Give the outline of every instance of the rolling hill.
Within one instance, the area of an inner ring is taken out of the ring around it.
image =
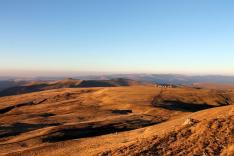
[[[47,90],[63,88],[69,88],[96,87],[110,87],[125,86],[129,86],[147,84],[138,81],[127,79],[120,78],[116,79],[106,80],[78,80],[69,78],[69,79],[60,80],[52,81],[30,81],[22,83],[14,84],[9,82],[9,87],[8,86],[6,89],[7,84],[5,82],[4,85],[5,85],[3,90],[0,90],[0,96],[6,96],[22,94],[27,93],[42,91]],[[14,87],[10,87],[11,86],[10,83]]]
[[[186,87],[170,88],[160,88],[148,85],[135,85],[131,86],[107,87],[71,88],[63,88],[30,93],[19,95],[0,97],[0,155],[41,155],[134,155],[189,155],[194,154],[201,155],[205,153],[206,155],[227,154],[231,155],[233,151],[234,135],[233,123],[234,109],[233,105],[234,97],[234,91],[227,90],[222,90],[198,89]]]

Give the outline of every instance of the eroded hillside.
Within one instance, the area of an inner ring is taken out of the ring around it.
[[[220,112],[224,108],[224,114],[231,114],[216,120],[225,121],[222,131],[217,131],[221,136],[224,132],[228,134],[227,138],[231,138],[233,134],[232,127],[228,126],[233,123],[233,112],[231,111],[234,98],[234,92],[230,90],[226,91],[188,88],[183,87],[173,88],[159,88],[151,86],[129,86],[127,87],[89,88],[66,88],[5,97],[0,98],[0,153],[12,155],[63,155],[66,153],[69,155],[83,155],[88,152],[88,155],[99,154],[103,155],[108,154],[125,155],[129,155],[128,151],[139,155],[143,154],[154,155],[151,150],[156,148],[156,153],[162,154],[166,153],[157,149],[165,146],[165,151],[170,151],[171,148],[176,149],[174,146],[179,145],[180,140],[188,141],[183,147],[191,146],[188,140],[190,136],[200,135],[200,131],[193,130],[200,125],[201,129],[207,130],[206,125],[210,122],[215,123],[216,115],[211,116],[209,121],[203,121],[204,116],[210,116],[209,110]],[[202,110],[203,116],[199,115],[197,119],[199,122],[191,126],[180,127],[187,118],[197,113]],[[172,141],[174,144],[169,143],[172,135],[176,138]],[[163,136],[158,136],[163,130],[166,134]],[[228,147],[226,145],[218,152],[221,152]],[[146,142],[150,142],[147,147],[144,138],[147,139]],[[192,137],[190,140],[196,142],[197,140]],[[177,129],[170,129],[169,127],[176,127]],[[227,128],[232,131],[227,133]],[[227,145],[233,143],[229,141]],[[122,154],[119,150],[123,149]],[[131,142],[134,145],[132,149]],[[170,152],[174,154],[175,150]]]

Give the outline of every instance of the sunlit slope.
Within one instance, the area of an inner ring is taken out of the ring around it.
[[[7,83],[6,85],[5,83],[5,89],[1,90],[0,91],[0,97],[5,96],[16,95],[34,92],[41,91],[56,89],[65,88],[81,88],[100,87],[111,87],[124,86],[128,86],[145,85],[149,83],[143,83],[141,82],[128,79],[119,78],[115,79],[107,80],[78,80],[69,78],[69,79],[60,80],[56,81],[31,81],[27,82],[27,81],[21,84],[19,83],[17,86],[16,84],[12,87],[10,87],[6,88]]]
[[[58,89],[0,98],[0,123],[1,127],[0,132],[0,153],[4,154],[17,152],[26,154],[51,155],[51,154],[62,155],[66,152],[70,155],[83,154],[87,152],[95,154],[105,151],[113,147],[114,149],[108,152],[117,153],[118,148],[122,148],[122,144],[135,142],[138,137],[150,136],[159,133],[160,127],[168,127],[177,125],[177,120],[183,121],[194,112],[204,109],[211,110],[229,107],[231,109],[229,105],[233,104],[234,93],[230,91],[220,91],[203,89],[183,88],[158,88],[151,86],[126,86],[128,87],[86,88],[72,88]],[[209,116],[211,113],[203,113],[204,116]],[[153,125],[159,128],[148,127]]]

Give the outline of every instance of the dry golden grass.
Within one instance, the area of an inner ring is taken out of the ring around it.
[[[225,120],[230,118],[231,123],[234,119],[229,117],[234,114],[232,106],[225,106],[233,104],[234,92],[204,89],[182,88],[172,88],[162,89],[150,86],[132,86],[130,87],[88,88],[73,89],[71,88],[59,89],[5,97],[0,98],[0,123],[1,127],[0,132],[0,154],[5,155],[87,155],[107,154],[110,153],[117,155],[130,155],[134,153],[140,154],[143,148],[147,146],[148,153],[152,152],[150,145],[146,146],[147,142],[151,143],[156,142],[155,138],[164,138],[169,137],[171,133],[180,129],[186,119],[190,117],[199,120],[199,123],[185,130],[200,128],[205,130],[203,126],[220,116]],[[232,149],[232,145],[224,146],[220,152],[226,153]],[[195,130],[194,134],[199,135],[201,130]],[[209,110],[198,111],[205,108],[210,108]],[[126,150],[121,154],[120,149]],[[224,127],[224,131],[228,128]],[[133,146],[132,150],[128,150]]]

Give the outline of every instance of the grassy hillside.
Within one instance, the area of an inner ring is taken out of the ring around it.
[[[19,155],[65,155],[87,155],[96,154],[130,155],[134,153],[138,155],[145,152],[149,155],[153,153],[156,146],[156,152],[167,155],[164,151],[157,148],[165,145],[165,149],[176,155],[180,153],[170,148],[177,149],[177,145],[186,148],[185,152],[190,153],[193,148],[187,138],[191,137],[191,143],[197,141],[196,136],[203,134],[202,129],[206,130],[206,126],[210,121],[212,126],[219,115],[223,115],[223,119],[217,119],[219,122],[224,122],[221,130],[215,129],[206,135],[212,139],[212,134],[217,132],[221,135],[228,134],[228,139],[232,135],[228,130],[229,127],[232,132],[232,127],[228,126],[233,123],[233,108],[234,92],[204,89],[197,89],[181,87],[177,88],[158,88],[151,86],[142,86],[108,87],[86,88],[65,88],[4,97],[0,97],[0,123],[1,127],[0,132],[0,154]],[[189,118],[193,118],[199,121],[191,126],[184,127],[183,123]],[[228,149],[232,142],[228,140],[224,146],[218,152],[221,153]],[[195,128],[201,124],[201,131],[195,131],[190,133],[191,129]],[[172,145],[170,138],[176,133],[176,141]],[[221,139],[218,145],[223,143],[226,140]],[[181,141],[186,142],[186,145],[179,144]],[[217,152],[213,150],[213,141],[212,143],[211,151]],[[196,152],[203,152],[201,148]],[[194,133],[194,137],[190,135]]]
[[[54,81],[29,81],[27,84],[26,82],[22,84],[21,83],[17,84],[12,84],[12,86],[8,84],[4,83],[4,89],[0,90],[0,97],[3,96],[17,95],[22,94],[34,92],[49,90],[63,88],[70,88],[97,87],[111,87],[124,86],[128,86],[141,85],[146,83],[144,83],[132,80],[119,78],[118,79],[104,80],[81,80],[69,79]]]

